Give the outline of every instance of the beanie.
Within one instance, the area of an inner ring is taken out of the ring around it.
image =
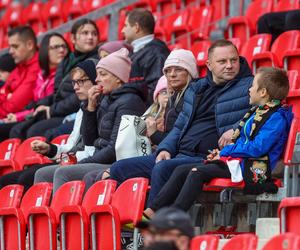
[[[6,53],[7,54],[3,54],[0,58],[0,70],[10,72],[14,70],[16,66],[15,62],[14,61],[14,60],[10,54]]]
[[[188,50],[182,49],[172,50],[171,52],[167,58],[164,65],[163,72],[165,75],[165,70],[169,67],[173,66],[177,66],[185,69],[189,72],[192,77],[192,78],[196,78],[199,76],[197,68],[197,63],[195,58],[192,52]]]
[[[107,42],[100,46],[98,50],[100,52],[102,50],[110,54],[119,50],[122,48],[125,48],[129,50],[130,53],[133,49],[132,46],[124,41],[117,40],[119,41],[113,41]]]
[[[96,83],[95,81],[97,76],[96,71],[96,65],[98,61],[99,60],[94,59],[90,59],[83,61],[79,63],[78,63],[76,67],[81,68],[89,78],[92,81],[93,85],[96,85]]]
[[[160,91],[164,89],[167,89],[167,78],[163,75],[158,81],[156,87],[154,91],[153,98],[154,102],[155,102],[158,96]]]
[[[128,56],[129,52],[126,48],[122,48],[122,49],[112,53],[105,57],[100,60],[96,67],[98,70],[98,68],[102,68],[108,71],[117,77],[123,82],[126,83],[128,82],[131,69],[131,61],[129,57]]]

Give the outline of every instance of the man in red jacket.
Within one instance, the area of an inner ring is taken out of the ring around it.
[[[9,52],[13,58],[17,66],[11,73],[4,85],[0,90],[0,119],[6,118],[7,114],[17,112],[23,110],[23,108],[33,100],[33,89],[34,89],[39,69],[37,45],[37,39],[32,29],[28,26],[22,26],[11,29],[8,33]]]

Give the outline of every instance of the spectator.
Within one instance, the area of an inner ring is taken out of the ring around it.
[[[132,69],[130,75],[130,82],[143,85],[145,91],[145,95],[148,95],[147,103],[149,106],[152,102],[153,93],[158,80],[161,76],[164,63],[169,53],[169,50],[164,42],[154,38],[154,33],[155,21],[152,13],[148,10],[138,8],[128,12],[122,32],[127,42],[133,46],[133,52],[130,56],[132,63]]]
[[[37,42],[36,37],[32,29],[28,26],[21,26],[13,29],[8,32],[8,36],[9,52],[13,58],[17,67],[12,71],[5,84],[0,90],[0,119],[4,119],[10,113],[15,113],[20,111],[33,100],[33,91],[39,70],[37,46]]]
[[[43,135],[49,129],[59,126],[63,120],[65,116],[78,111],[80,103],[73,89],[70,76],[70,71],[80,62],[92,57],[97,58],[97,47],[99,31],[96,24],[91,20],[83,18],[74,23],[71,29],[71,39],[75,49],[74,53],[70,53],[68,57],[64,59],[57,69],[54,86],[54,94],[46,97],[39,101],[33,115],[34,117],[13,127],[10,133],[10,137],[22,138],[22,139],[39,135]]]
[[[128,56],[128,50],[124,48],[107,56],[99,61],[97,65],[97,76],[96,81],[98,86],[92,87],[89,91],[89,96],[87,104],[83,107],[83,125],[81,129],[83,137],[84,145],[89,146],[96,146],[93,155],[82,160],[78,164],[70,166],[66,168],[60,168],[56,165],[41,169],[35,174],[35,182],[39,182],[46,181],[54,183],[54,192],[63,184],[68,181],[82,179],[87,172],[95,170],[102,170],[108,168],[115,160],[115,143],[121,118],[123,114],[136,115],[141,115],[145,110],[145,106],[143,102],[141,90],[136,86],[131,84],[127,84],[131,68],[131,62]]]
[[[4,54],[0,57],[0,88],[2,87],[8,78],[11,72],[15,69],[16,65],[14,62],[14,60],[10,54],[8,53]]]
[[[203,184],[214,178],[238,178],[237,181],[244,179],[245,183],[244,193],[257,194],[265,192],[277,193],[277,186],[271,181],[271,173],[280,157],[284,148],[288,135],[290,126],[293,116],[290,107],[282,106],[281,102],[286,98],[289,90],[289,82],[286,72],[280,69],[272,68],[260,68],[254,79],[253,84],[249,91],[250,95],[250,104],[254,106],[249,110],[241,121],[233,136],[233,143],[226,146],[220,151],[217,149],[207,157],[208,161],[203,164],[199,164],[191,166],[181,166],[175,169],[169,180],[158,194],[154,201],[152,206],[145,211],[148,216],[162,207],[172,205],[187,211],[202,191]],[[235,166],[243,174],[237,175],[238,171],[231,172],[227,166],[228,161],[236,160],[241,163]]]
[[[176,208],[171,207],[169,208],[162,208],[151,218],[149,222],[139,222],[137,227],[141,229],[142,233],[146,239],[145,245],[146,249],[153,249],[149,247],[158,242],[174,242],[179,250],[188,250],[189,248],[190,241],[194,235],[194,230],[192,224],[191,219],[188,214]]]
[[[9,135],[10,129],[19,122],[25,120],[26,117],[32,116],[36,102],[48,96],[53,94],[54,90],[54,80],[56,72],[57,67],[62,60],[66,57],[70,50],[63,36],[57,33],[53,33],[45,36],[41,42],[39,55],[38,57],[40,68],[33,93],[34,94],[33,101],[25,107],[25,110],[14,113],[9,113],[4,120],[4,124],[0,125],[0,140],[8,139]]]
[[[32,146],[33,150],[50,158],[53,159],[53,164],[56,164],[55,160],[59,159],[60,155],[63,153],[68,153],[70,152],[75,153],[78,151],[83,150],[83,143],[82,143],[80,130],[82,121],[82,117],[83,113],[81,108],[77,113],[73,129],[68,139],[66,144],[62,145],[56,145],[38,140],[32,141]],[[93,59],[89,59],[78,63],[76,67],[71,70],[70,74],[75,92],[78,98],[81,102],[88,99],[88,91],[95,83],[96,74],[95,65],[97,60]],[[25,190],[29,189],[33,183],[34,179],[34,175],[37,170],[44,167],[51,165],[52,164],[37,164],[26,168],[23,170],[4,175],[0,177],[0,188],[10,184],[18,184],[23,185]],[[81,80],[85,79],[85,81]]]
[[[122,48],[124,48],[128,49],[129,52],[132,52],[133,47],[124,41],[109,41],[111,42],[107,42],[101,45],[98,50],[98,55],[100,59],[105,57],[110,54]]]
[[[259,34],[263,33],[267,33],[272,35],[272,44],[280,34],[286,31],[293,30],[299,30],[300,28],[300,10],[291,10],[293,11],[275,12],[267,13],[260,17],[257,24],[258,32]]]
[[[147,247],[143,248],[143,250],[179,250],[176,245],[173,241],[158,241],[153,243]]]
[[[173,127],[178,115],[182,109],[184,93],[192,79],[197,78],[198,76],[196,59],[190,51],[184,50],[176,50],[172,51],[165,62],[164,71],[171,69],[177,70],[180,74],[176,73],[171,75],[166,75],[170,89],[171,95],[168,102],[166,109],[164,118],[162,122],[158,120],[157,121],[152,117],[148,117],[146,120],[147,130],[147,134],[150,138],[152,142],[155,146],[159,144],[167,135]],[[97,171],[89,173],[84,177],[84,181],[88,187],[94,182],[98,180],[108,178],[109,176],[109,172],[107,169],[105,173],[97,172]],[[159,89],[161,82],[164,87],[163,79],[160,79],[158,83],[157,87],[154,93],[154,97],[156,95]],[[158,130],[160,126],[161,130]]]
[[[131,158],[118,161],[111,166],[110,172],[111,178],[121,183],[129,178],[136,177],[145,177],[151,179],[151,188],[148,199],[148,206],[151,207],[153,200],[171,175],[173,171],[177,166],[190,163],[199,163],[206,157],[209,149],[220,147],[221,148],[231,142],[233,130],[249,107],[249,98],[248,91],[253,79],[250,69],[246,61],[243,57],[239,57],[237,49],[230,41],[224,40],[219,40],[212,44],[208,52],[208,58],[207,65],[209,70],[207,76],[191,83],[184,96],[183,110],[179,115],[175,123],[173,128],[164,140],[159,144],[156,152],[150,156]],[[163,68],[168,80],[172,76],[182,76],[187,73],[178,67]],[[185,64],[185,59],[180,59],[181,64]]]

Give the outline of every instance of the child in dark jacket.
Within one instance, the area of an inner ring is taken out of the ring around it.
[[[172,205],[180,208],[187,211],[201,193],[204,183],[208,182],[214,178],[230,178],[236,182],[244,180],[245,184],[244,193],[259,194],[265,192],[277,193],[277,188],[271,179],[271,172],[274,168],[282,153],[288,136],[289,130],[293,115],[290,107],[281,104],[286,97],[289,90],[289,84],[286,72],[280,69],[274,68],[260,68],[254,79],[252,87],[249,89],[250,103],[253,107],[249,110],[241,121],[232,138],[232,143],[224,147],[221,151],[214,149],[207,157],[207,161],[197,166],[193,165],[187,165],[176,168],[171,177],[157,196],[154,201],[152,207],[145,210],[145,214],[151,217],[154,212],[162,207]]]

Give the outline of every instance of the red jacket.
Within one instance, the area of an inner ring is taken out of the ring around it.
[[[30,60],[24,63],[19,64],[11,73],[4,85],[0,90],[0,119],[4,118],[10,113],[15,113],[24,109],[26,105],[33,101],[35,84],[36,84],[37,76],[40,69],[38,61],[38,51]]]

